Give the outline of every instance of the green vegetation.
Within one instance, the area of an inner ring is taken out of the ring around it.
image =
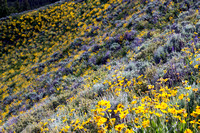
[[[65,1],[46,6],[37,10],[27,12],[20,15],[8,17],[0,22],[0,131],[4,133],[11,132],[20,132],[24,133],[38,132],[45,133],[50,132],[54,133],[77,132],[124,132],[128,133],[139,132],[145,132],[196,133],[200,132],[200,27],[200,14],[198,9],[200,4],[197,0],[190,1],[176,0],[149,0],[143,1],[121,0],[91,0],[83,1]],[[25,8],[30,8],[27,4]],[[6,12],[6,8],[1,7]]]

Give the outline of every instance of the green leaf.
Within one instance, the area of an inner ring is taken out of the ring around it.
[[[150,122],[152,128],[157,129],[157,127],[156,123],[152,120]]]

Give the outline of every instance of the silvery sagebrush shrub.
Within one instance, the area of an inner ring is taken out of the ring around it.
[[[88,51],[89,47],[90,46],[84,45],[81,47],[81,50]]]
[[[200,4],[200,1],[197,0],[193,1],[195,2],[195,6],[192,8],[196,9],[199,8]]]
[[[59,85],[61,82],[62,81],[61,78],[55,78],[52,83],[52,85],[56,87],[59,86]],[[60,76],[59,75],[59,77],[60,77]]]
[[[90,53],[86,51],[87,52],[85,52],[80,56],[79,61],[84,60],[88,60],[89,58]]]
[[[200,42],[199,42],[197,43],[196,43],[195,47],[197,48],[195,49],[200,49]]]
[[[72,74],[72,70],[68,68],[65,68],[65,66],[68,64],[64,64],[64,67],[63,67],[59,68],[57,72],[56,73],[61,76],[63,75],[67,75]]]
[[[134,14],[133,13],[132,18],[134,21],[137,17],[138,19],[138,14]]]
[[[200,15],[199,13],[196,17],[197,21],[198,20],[200,19]]]
[[[130,71],[135,70],[133,71],[137,70],[136,63],[134,62],[129,62],[131,63],[127,64],[124,70],[126,71]]]
[[[56,58],[60,53],[59,52],[55,52],[49,57],[54,58]]]
[[[131,18],[127,21],[127,25],[126,28],[130,29],[132,26],[133,20],[134,22],[133,18]]]
[[[182,26],[181,25],[177,23],[173,23],[170,28],[172,29],[170,30],[174,30],[174,32],[178,34],[178,33],[182,32]]]
[[[3,99],[3,104],[5,105],[9,104],[14,100],[13,96],[8,96]]]
[[[96,62],[97,59],[95,55],[91,57],[90,57],[88,61],[88,63],[92,65],[93,63],[95,66]]]
[[[149,48],[149,45],[152,43],[149,41],[145,41],[141,46],[138,52],[142,52],[141,51]]]
[[[153,85],[155,85],[158,79],[164,76],[164,69],[166,69],[166,67],[161,67],[157,66],[159,67],[155,67],[155,72],[153,74],[151,79],[149,79]]]
[[[166,52],[170,53],[176,51],[176,52],[180,52],[181,50],[185,45],[185,41],[183,37],[182,38],[181,34],[174,34],[168,39],[170,40],[168,40],[166,45],[164,45],[164,50],[165,48]]]
[[[93,99],[96,94],[98,98],[99,97],[103,97],[105,93],[105,91],[108,87],[102,83],[97,83],[93,85],[91,89],[82,91],[81,94],[82,95],[86,95],[90,98]]]
[[[110,38],[106,41],[105,45],[108,49],[109,45],[110,44],[111,44],[115,42],[115,38],[113,37],[108,37]]]
[[[192,66],[194,67],[196,65],[200,64],[200,59],[199,61],[200,57],[200,54],[196,54],[198,55],[193,59]]]
[[[32,100],[39,100],[38,94],[35,92],[31,92],[29,93],[28,93],[26,98]]]
[[[185,35],[187,37],[192,37],[194,35],[195,29],[194,25],[188,24],[187,25],[183,27],[183,35]]]
[[[168,54],[167,58],[169,62],[168,63],[172,61],[177,60],[181,58],[182,58],[182,54],[184,54],[182,52],[178,52],[174,51],[175,52],[170,52],[172,53]]]
[[[130,48],[130,44],[129,46],[130,42],[127,40],[126,40],[123,45],[126,46]]]
[[[196,31],[199,35],[200,33],[200,21],[198,21],[195,26],[196,27]]]
[[[160,18],[161,14],[160,13],[156,11],[156,12],[153,13],[152,16],[154,18],[150,19],[150,23],[155,24],[157,23],[159,18]]]
[[[116,28],[119,28],[123,26],[124,22],[120,20],[116,20],[115,22]]]
[[[147,67],[151,67],[152,65],[150,62],[146,61],[137,61],[136,63],[135,61],[136,68],[137,66],[138,74],[140,75],[144,74],[142,75],[146,74],[143,72],[145,72]]]
[[[116,109],[117,105],[120,103],[124,105],[125,107],[124,106],[125,109],[128,108],[128,97],[126,92],[119,92],[121,93],[118,97],[114,97],[113,95],[104,96],[103,99],[110,101],[111,107],[112,110]]]
[[[183,19],[187,16],[189,15],[189,11],[187,11],[180,13],[178,16],[178,18]]]
[[[181,26],[184,27],[185,27],[185,26],[190,24],[190,21],[184,21],[180,22]]]
[[[122,72],[122,76],[126,78],[126,79],[130,79],[134,77],[138,77],[139,75],[137,71],[138,70],[133,70],[129,71],[124,71]]]
[[[101,96],[101,98],[104,94],[104,91],[105,87],[102,83],[98,83],[94,85],[93,84],[92,91],[94,92],[98,95],[96,96],[99,97]]]
[[[165,63],[167,59],[167,57],[166,59],[167,53],[165,51],[163,46],[159,46],[158,48],[154,53],[154,59],[157,64],[160,63],[161,60]]]
[[[115,51],[120,49],[121,48],[120,44],[115,42],[116,43],[112,43],[110,46],[110,50]]]
[[[65,67],[68,63],[66,61],[62,61],[58,63],[58,66],[62,68],[63,67]]]

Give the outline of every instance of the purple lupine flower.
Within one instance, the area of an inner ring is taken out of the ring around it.
[[[172,46],[172,52],[174,52],[174,46]]]
[[[95,44],[93,45],[92,46],[92,52],[95,52],[99,50],[100,46],[96,44]]]
[[[130,32],[126,32],[125,35],[125,39],[129,40],[130,41],[134,39],[136,32],[135,30],[131,30]]]
[[[94,55],[93,57],[91,57],[88,61],[89,63],[96,64],[96,59]]]
[[[13,117],[9,120],[8,121],[8,126],[13,125],[15,122],[16,124],[18,120],[17,117]]]
[[[89,49],[87,45],[83,45],[81,48],[81,50],[87,51]]]
[[[120,40],[121,38],[119,37],[123,36],[121,34],[117,34],[115,37],[115,41],[118,42],[122,41]]]
[[[195,47],[198,41],[198,36],[196,34],[194,41],[194,42]]]

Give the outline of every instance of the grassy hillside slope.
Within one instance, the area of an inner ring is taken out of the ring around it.
[[[21,15],[9,18],[0,22],[0,126],[0,132],[21,132],[25,133],[40,132],[131,132],[200,132],[200,40],[200,10],[199,12],[200,2],[197,0],[190,1],[178,0],[148,0],[144,1],[130,0],[88,0],[86,1],[72,1],[60,3]]]

